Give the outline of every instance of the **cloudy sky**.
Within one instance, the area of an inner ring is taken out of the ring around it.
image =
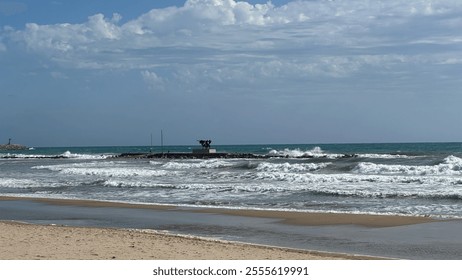
[[[166,144],[194,144],[196,139],[209,138],[217,144],[278,143],[339,143],[441,141],[462,141],[462,0],[344,0],[268,1],[200,0],[177,1],[161,0],[98,0],[30,0],[0,1],[0,143],[13,137],[13,142],[37,146],[149,145],[151,132],[156,135],[163,129]]]

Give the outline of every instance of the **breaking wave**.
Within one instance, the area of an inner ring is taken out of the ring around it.
[[[4,154],[0,154],[0,158],[7,159],[55,159],[62,158],[71,159],[94,160],[105,159],[110,158],[116,156],[112,154],[104,154],[100,155],[90,154],[84,154],[72,153],[69,151],[67,151],[61,154],[50,155],[38,154],[14,154],[8,153]]]
[[[176,170],[181,169],[196,169],[200,168],[207,169],[213,169],[231,167],[233,166],[233,163],[229,161],[222,160],[216,159],[211,159],[213,160],[198,161],[180,162],[172,161],[168,162],[163,165],[163,168]]]
[[[257,171],[272,172],[310,172],[319,170],[324,168],[331,164],[332,163],[298,163],[294,164],[286,163],[272,163],[264,162],[257,165],[256,169]]]
[[[320,147],[316,147],[312,149],[307,151],[303,151],[299,149],[270,150],[268,153],[269,156],[279,157],[298,158],[329,158],[333,159],[346,156],[343,154],[335,154],[325,153]]]
[[[428,165],[421,166],[415,165],[394,165],[378,164],[367,162],[362,162],[357,165],[353,170],[354,173],[363,174],[377,174],[386,175],[390,174],[415,175],[462,175],[462,159],[454,156],[450,156],[445,158],[443,162],[437,165],[430,166]]]
[[[148,168],[141,168],[133,166],[128,166],[123,164],[123,162],[89,162],[84,163],[78,163],[59,165],[49,165],[35,166],[31,168],[36,169],[44,169],[60,173],[66,175],[85,175],[89,176],[112,177],[157,177],[164,176],[169,172],[165,170],[161,170]]]
[[[23,179],[5,178],[1,178],[0,181],[0,188],[20,188],[18,189],[35,187],[37,186],[37,182],[35,180],[27,179]]]
[[[341,150],[337,146],[315,147],[307,145],[265,149],[265,156],[252,158],[174,159],[155,159],[111,158],[110,154],[87,154],[87,150],[67,148],[63,149],[37,150],[41,155],[27,155],[28,151],[23,151],[19,154],[0,154],[0,189],[4,195],[55,197],[126,201],[148,203],[162,203],[178,205],[216,205],[226,207],[250,207],[312,210],[341,211],[369,211],[397,213],[410,213],[418,215],[450,215],[462,217],[460,206],[462,199],[462,153],[455,149],[448,152],[424,152],[401,149],[382,149],[368,146],[363,150],[350,146]],[[252,146],[250,152],[257,150]],[[20,160],[28,157],[32,160]],[[118,150],[107,150],[110,153]],[[350,151],[357,153],[349,155]]]

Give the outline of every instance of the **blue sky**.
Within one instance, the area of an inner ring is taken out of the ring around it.
[[[196,139],[209,138],[217,144],[277,143],[335,143],[441,141],[462,141],[462,75],[462,1],[454,0],[386,0],[239,1],[227,0],[152,1],[144,0],[20,1],[0,1],[0,142],[7,142],[10,137],[17,143],[37,146],[149,145],[151,133],[158,134],[163,128],[166,144],[194,144]]]

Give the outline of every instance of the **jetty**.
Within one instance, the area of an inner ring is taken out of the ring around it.
[[[247,153],[185,153],[172,153],[168,152],[166,153],[123,153],[117,156],[123,158],[144,158],[148,159],[152,158],[159,159],[163,158],[168,159],[207,159],[222,158],[226,159],[239,158],[269,158],[265,155],[259,155]]]
[[[211,140],[198,140],[202,147],[201,149],[193,149],[192,152],[173,152],[149,153],[123,153],[116,156],[122,158],[147,159],[257,159],[280,158],[290,158],[290,155],[275,155],[263,154],[241,153],[229,153],[217,152],[216,149],[211,148]],[[344,158],[351,158],[358,156],[354,154],[346,154],[341,157]],[[315,156],[312,155],[303,155],[296,158],[314,158]],[[327,158],[327,155],[323,156],[316,156],[317,158]]]
[[[0,150],[26,150],[27,148],[26,146],[18,144],[12,144],[11,141],[13,139],[9,138],[9,140],[7,144],[0,144]]]
[[[165,152],[157,153],[123,153],[117,156],[119,157],[126,158],[154,158],[158,159],[162,158],[169,159],[202,159],[225,158],[262,158],[266,157],[262,155],[258,155],[247,153],[221,153],[216,151],[216,149],[211,148],[212,140],[197,140],[203,148],[193,149],[191,153],[182,152],[178,152],[170,153],[172,152],[163,153]]]

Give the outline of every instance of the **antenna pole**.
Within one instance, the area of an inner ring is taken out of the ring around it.
[[[161,130],[161,146],[162,156],[164,152],[163,145],[163,130]]]

